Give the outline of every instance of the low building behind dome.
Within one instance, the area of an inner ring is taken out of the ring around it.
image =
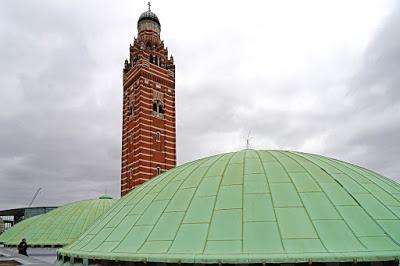
[[[388,262],[393,265],[400,255],[400,185],[396,182],[367,169],[337,160],[317,155],[286,151],[267,151],[245,150],[237,152],[222,154],[194,161],[175,168],[160,175],[138,187],[117,202],[107,214],[72,244],[59,250],[58,255],[59,264],[80,264],[131,265],[132,262],[144,263],[246,264],[287,263]]]
[[[2,219],[1,217],[0,220],[0,236],[5,230],[5,224],[3,220]]]
[[[115,201],[108,196],[103,196],[98,199],[90,200],[85,200],[64,205],[45,214],[33,217],[25,220],[8,229],[4,234],[0,235],[0,242],[6,246],[15,246],[19,244],[22,238],[26,238],[27,242],[29,246],[63,246],[69,244],[74,241],[89,227],[96,222],[98,218],[110,208]]]
[[[5,226],[5,230],[7,230],[18,223],[24,220],[32,217],[38,215],[44,214],[56,208],[58,208],[54,206],[40,206],[35,207],[23,207],[11,209],[0,210],[0,219],[3,220]]]

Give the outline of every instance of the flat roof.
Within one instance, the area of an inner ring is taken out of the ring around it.
[[[0,210],[0,216],[20,216],[24,215],[25,211],[25,210],[40,209],[47,209],[51,208],[53,209],[58,207],[56,206],[44,206],[40,207],[25,207],[9,209],[4,210]]]

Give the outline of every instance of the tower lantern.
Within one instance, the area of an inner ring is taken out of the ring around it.
[[[176,166],[176,140],[175,117],[175,67],[172,56],[169,58],[168,51],[160,37],[161,25],[157,15],[152,12],[148,2],[148,10],[140,15],[137,25],[138,34],[130,48],[129,58],[125,62],[123,72],[123,117],[122,140],[121,181],[121,195],[124,195],[140,184],[163,172]]]

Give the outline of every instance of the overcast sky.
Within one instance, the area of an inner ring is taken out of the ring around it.
[[[286,149],[321,154],[363,166],[400,181],[400,1],[333,0],[329,1],[284,0],[268,1],[200,1],[154,0],[151,8],[159,17],[162,27],[161,36],[176,60],[177,154],[179,164],[206,156],[245,148],[245,137],[250,133],[251,147],[257,149]],[[0,209],[27,206],[37,188],[43,188],[34,205],[58,205],[71,201],[97,197],[104,193],[119,197],[121,140],[122,68],[129,46],[136,34],[137,18],[147,8],[146,1],[128,0],[111,1],[51,0],[0,0]]]

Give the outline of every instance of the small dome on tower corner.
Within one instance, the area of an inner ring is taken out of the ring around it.
[[[159,20],[156,14],[151,11],[150,6],[151,6],[149,1],[148,6],[149,6],[147,11],[143,12],[140,16],[138,21],[138,25],[141,21],[146,20],[150,20],[155,22],[161,27],[160,21]]]
[[[98,198],[101,199],[113,199],[112,196],[110,196],[106,194],[103,195]]]

